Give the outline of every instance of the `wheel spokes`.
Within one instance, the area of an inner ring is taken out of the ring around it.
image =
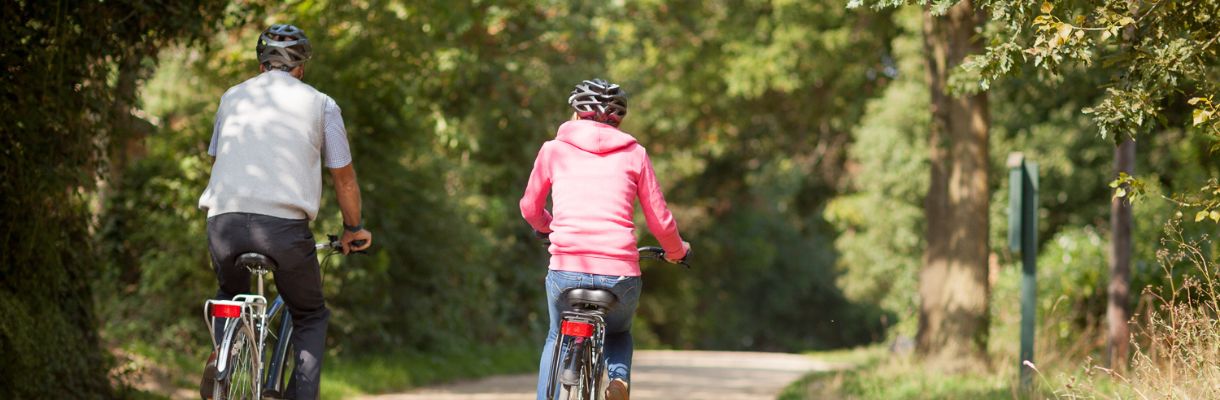
[[[228,375],[229,384],[228,391],[228,399],[233,400],[239,400],[254,399],[255,381],[254,383],[253,368],[254,360],[252,355],[254,350],[252,345],[249,342],[249,338],[244,335],[239,333],[238,340],[235,341],[231,350],[233,354],[231,368],[232,368]]]

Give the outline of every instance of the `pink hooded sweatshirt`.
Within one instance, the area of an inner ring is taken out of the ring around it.
[[[615,276],[641,276],[633,222],[634,204],[638,197],[649,229],[669,256],[686,254],[675,220],[668,209],[645,149],[630,135],[610,125],[587,120],[568,121],[559,127],[556,139],[544,143],[538,154],[520,206],[523,217],[537,231],[550,234],[550,269]],[[554,216],[545,209],[548,191],[552,197]]]

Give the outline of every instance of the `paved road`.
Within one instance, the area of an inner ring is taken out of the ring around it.
[[[632,393],[632,400],[670,400],[679,399],[702,400],[772,400],[788,384],[809,372],[834,369],[841,367],[805,356],[779,353],[676,351],[638,351],[634,354]],[[486,379],[424,388],[405,393],[363,397],[364,400],[531,400],[536,382],[536,374],[491,377]]]

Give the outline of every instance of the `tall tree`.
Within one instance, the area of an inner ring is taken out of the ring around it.
[[[1130,269],[1132,250],[1132,212],[1130,200],[1116,196],[1111,199],[1111,217],[1112,237],[1110,258],[1107,308],[1108,342],[1107,361],[1112,367],[1119,368],[1126,362],[1114,362],[1127,359],[1129,344],[1129,332],[1128,321],[1130,317],[1129,298],[1131,274]],[[1134,175],[1135,153],[1135,141],[1125,136],[1115,150],[1115,158],[1114,163],[1115,175],[1125,174],[1129,176]]]
[[[920,306],[917,352],[950,369],[966,367],[968,362],[985,358],[988,321],[988,210],[989,206],[988,169],[988,100],[985,94],[955,94],[948,92],[949,75],[971,54],[979,51],[980,45],[975,32],[980,20],[970,0],[956,3],[942,15],[935,13],[929,5],[924,12],[924,40],[927,82],[930,90],[932,116],[929,137],[930,185],[925,199],[926,233],[924,264],[919,275]]]

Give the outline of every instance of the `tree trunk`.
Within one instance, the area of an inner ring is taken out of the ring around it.
[[[980,21],[970,0],[958,3],[939,17],[925,9],[923,28],[928,82],[931,94],[932,123],[929,131],[931,179],[925,203],[927,245],[919,278],[920,309],[917,352],[937,367],[948,370],[958,370],[972,367],[986,360],[989,291],[988,278],[988,213],[989,209],[988,104],[986,94],[951,96],[946,91],[948,77],[967,55],[981,50],[974,33]]]
[[[1112,240],[1109,273],[1107,319],[1109,328],[1107,362],[1111,368],[1122,369],[1126,366],[1129,346],[1129,327],[1130,311],[1128,307],[1130,279],[1130,263],[1132,248],[1132,211],[1130,203],[1124,198],[1113,198],[1111,206],[1111,236]],[[1133,176],[1135,160],[1135,142],[1128,137],[1122,140],[1115,151],[1115,176],[1122,172]]]

